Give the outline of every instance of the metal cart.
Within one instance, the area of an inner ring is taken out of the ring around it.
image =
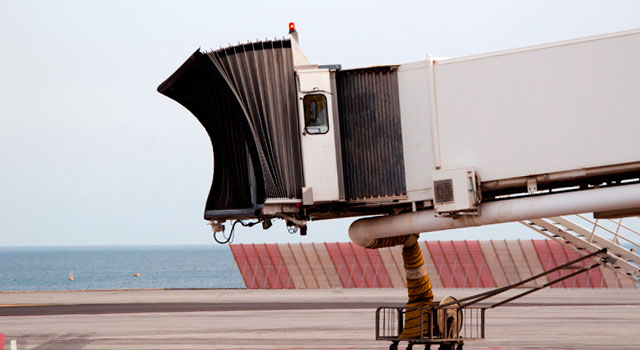
[[[376,340],[392,341],[389,350],[397,350],[401,341],[408,341],[407,350],[412,350],[415,344],[424,344],[426,349],[431,349],[431,345],[438,344],[440,350],[462,350],[464,341],[485,339],[485,310],[497,307],[566,279],[570,278],[609,262],[612,258],[605,248],[574,260],[516,283],[457,300],[451,297],[447,297],[440,302],[434,302],[429,305],[419,308],[411,308],[392,306],[383,306],[376,309]],[[494,304],[480,306],[476,305],[482,301],[550,274],[559,270],[573,270],[573,272],[537,287],[533,287],[523,292]],[[420,317],[420,329],[416,336],[407,337],[402,334],[405,323],[405,317],[409,311],[415,316],[417,310]],[[599,258],[599,260],[591,265],[586,266],[581,262],[591,258]]]
[[[485,328],[485,307],[471,307],[461,308],[457,305],[442,306],[438,303],[432,303],[429,307],[419,308],[421,317],[420,322],[420,331],[418,337],[406,338],[401,337],[405,316],[408,310],[404,307],[379,307],[376,311],[376,339],[391,341],[390,350],[396,350],[400,341],[408,341],[407,349],[413,349],[413,344],[425,344],[425,349],[430,349],[431,345],[438,344],[442,350],[456,350],[461,349],[465,340],[483,339]]]

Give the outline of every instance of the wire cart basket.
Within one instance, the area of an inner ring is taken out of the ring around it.
[[[396,350],[401,341],[408,341],[407,350],[412,350],[415,344],[424,344],[426,349],[430,349],[433,344],[439,345],[439,350],[462,350],[464,341],[473,340],[481,340],[485,338],[485,313],[487,309],[497,307],[566,279],[608,263],[613,257],[607,254],[607,248],[591,253],[569,262],[516,283],[457,300],[452,297],[447,297],[439,303],[435,302],[419,308],[410,308],[394,306],[386,306],[378,307],[376,311],[376,340],[382,340],[391,341],[390,350]],[[478,303],[482,301],[514,288],[521,287],[525,284],[559,270],[571,270],[572,272],[548,282],[540,286],[534,287],[496,303],[479,306]],[[589,265],[582,265],[583,261],[591,258],[599,258],[597,262]],[[404,327],[407,321],[412,322],[411,331],[403,334]],[[419,330],[415,332],[416,324]]]
[[[396,350],[400,341],[408,341],[408,349],[412,349],[414,344],[425,344],[425,349],[429,349],[432,344],[438,344],[442,350],[461,350],[464,340],[473,340],[484,339],[485,333],[485,307],[470,307],[462,308],[455,300],[454,304],[446,303],[433,303],[429,306],[411,309],[404,307],[379,307],[376,311],[376,340],[386,340],[391,342],[390,350]],[[401,336],[408,311],[416,310],[420,318],[419,323],[420,329],[417,335],[409,338]]]

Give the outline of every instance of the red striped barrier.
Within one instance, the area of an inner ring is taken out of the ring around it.
[[[368,256],[372,266],[374,269],[374,273],[378,283],[381,288],[392,288],[393,285],[389,276],[387,272],[386,267],[381,258],[379,250],[365,249],[366,253]]]
[[[337,243],[326,243],[326,246],[332,260],[336,269],[337,273],[344,288],[354,288],[356,287],[352,279],[349,269]]]
[[[278,248],[276,244],[265,244],[266,249],[276,270],[276,274],[278,278],[281,288],[288,289],[293,289],[294,285],[290,277],[285,263]]]
[[[479,277],[482,288],[495,288],[496,285],[488,265],[482,253],[480,245],[478,241],[468,241],[464,240],[465,243],[469,252],[469,254],[474,263]]]
[[[405,284],[392,282],[391,274],[396,280],[403,276],[402,261],[398,247],[384,251],[384,260],[380,250],[365,249],[350,242],[321,243],[318,248],[310,244],[232,244],[230,247],[247,289],[330,288],[394,288],[403,288]],[[505,274],[509,273],[521,279],[578,258],[580,253],[566,245],[550,240],[529,240],[517,243],[501,241],[427,241],[422,243],[426,248],[423,255],[428,258],[433,282],[440,282],[443,288],[494,288],[508,284]],[[631,281],[622,281],[612,272],[599,268],[555,284],[553,288],[603,288],[635,287]],[[561,270],[548,275],[549,281],[573,272]],[[583,261],[584,266],[592,265],[592,261]],[[498,256],[506,253],[510,256]],[[604,272],[612,274],[605,276]]]
[[[439,241],[427,241],[427,246],[442,282],[444,288],[455,288],[456,284],[452,273],[446,260]]]

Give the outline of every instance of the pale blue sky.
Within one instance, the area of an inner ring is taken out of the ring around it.
[[[288,21],[296,21],[303,49],[310,60],[319,64],[336,63],[349,67],[410,62],[424,59],[427,54],[445,57],[455,57],[630,29],[640,28],[640,1],[537,1],[426,1],[404,2],[348,1],[186,2],[134,1],[1,1],[0,11],[0,245],[208,244],[212,233],[201,216],[212,176],[212,150],[205,131],[183,106],[157,93],[155,88],[198,47],[209,49],[235,42],[286,36]],[[454,239],[533,237],[516,224],[457,232],[430,234],[431,238]],[[347,241],[347,220],[310,224],[310,235],[302,241]],[[298,241],[279,224],[270,230],[239,230],[236,242]]]

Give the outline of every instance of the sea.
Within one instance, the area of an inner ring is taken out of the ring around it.
[[[135,289],[160,288],[172,289],[223,288],[246,288],[228,246],[185,246],[105,246],[41,247],[0,247],[0,291],[86,290]]]

